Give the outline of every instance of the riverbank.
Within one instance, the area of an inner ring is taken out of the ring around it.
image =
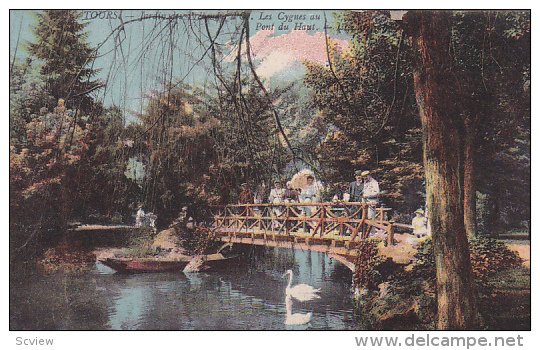
[[[357,311],[365,318],[364,323],[375,329],[400,329],[407,330],[414,329],[429,330],[436,329],[436,312],[437,306],[435,284],[435,267],[430,238],[418,244],[409,264],[396,263],[387,259],[389,250],[374,242],[370,245],[366,243],[364,259],[356,262],[355,284],[359,292],[356,296]],[[526,242],[503,242],[490,239],[481,238],[471,240],[471,260],[478,297],[479,310],[482,320],[481,329],[498,330],[530,330],[530,245]],[[399,256],[405,258],[411,254],[406,248],[406,253]]]

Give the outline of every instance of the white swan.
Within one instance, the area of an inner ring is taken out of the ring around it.
[[[286,314],[285,325],[302,325],[310,322],[311,321],[312,313],[310,312],[305,314],[297,313],[292,314],[292,298],[290,295],[286,295],[285,301],[286,307]]]
[[[289,275],[289,279],[288,284],[285,291],[286,296],[290,296],[300,301],[307,301],[312,300],[316,298],[320,298],[321,297],[316,293],[320,293],[320,288],[315,288],[309,285],[305,284],[299,284],[292,287],[291,286],[293,275],[292,270],[287,270],[284,275]]]

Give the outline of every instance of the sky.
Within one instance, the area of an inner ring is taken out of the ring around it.
[[[205,41],[206,32],[203,26],[198,26],[194,20],[191,24],[194,31],[189,30],[190,22],[180,22],[173,28],[164,26],[165,21],[149,19],[125,24],[137,18],[157,14],[186,13],[191,11],[158,11],[144,10],[111,11],[83,10],[81,20],[87,24],[88,41],[92,47],[100,46],[99,55],[93,66],[100,70],[97,78],[108,81],[106,89],[102,89],[97,96],[107,106],[116,105],[123,109],[128,121],[143,110],[147,96],[162,85],[163,77],[171,75],[184,83],[202,87],[214,78],[209,54],[203,58],[207,46],[200,45],[198,37]],[[324,28],[326,14],[328,35],[344,50],[348,45],[347,36],[337,31],[332,11],[263,10],[252,12],[250,18],[250,40],[258,74],[265,82],[301,79],[304,72],[302,62],[306,60],[326,64],[326,56]],[[32,29],[37,23],[35,11],[16,10],[10,12],[10,55],[20,59],[26,56],[25,44],[35,40]],[[232,20],[227,22],[216,41],[223,49],[223,65],[232,65],[236,51],[234,34],[241,22]],[[123,22],[124,30],[117,35],[110,35],[114,28],[118,28]],[[217,30],[217,22],[210,22],[209,27],[212,34]]]

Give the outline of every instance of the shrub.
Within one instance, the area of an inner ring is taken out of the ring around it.
[[[221,244],[211,229],[199,226],[193,227],[184,227],[176,229],[180,244],[188,254],[193,255],[206,254],[218,248]]]
[[[523,260],[514,252],[507,248],[505,244],[494,239],[482,237],[476,238],[470,240],[469,245],[472,271],[476,280],[482,281],[496,272],[519,266]],[[435,262],[432,245],[432,240],[430,238],[421,244],[415,257],[416,260],[412,271],[415,276],[421,276],[428,280],[434,280],[435,276]]]
[[[499,271],[519,266],[521,264],[522,260],[516,252],[512,251],[503,243],[493,239],[480,237],[470,240],[471,263],[474,276],[479,280],[484,280],[489,276]]]
[[[384,263],[386,260],[378,255],[377,240],[364,240],[366,241],[361,241],[357,248],[359,255],[356,257],[355,264],[354,282],[355,286],[360,288],[375,289],[380,282],[382,282],[382,276],[377,267]]]

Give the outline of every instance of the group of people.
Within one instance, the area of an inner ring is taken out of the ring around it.
[[[274,185],[267,198],[265,192],[266,186],[262,185],[253,193],[250,189],[247,183],[242,183],[239,198],[239,204],[257,204],[265,202],[274,204],[293,203],[316,203],[321,201],[321,185],[316,182],[314,176],[308,175],[306,178],[307,184],[302,188],[294,188],[292,182],[289,180],[284,188],[282,182],[278,180],[274,181]],[[378,181],[372,176],[370,171],[355,170],[355,180],[338,189],[332,199],[333,202],[362,203],[368,203],[368,218],[373,220],[376,216],[376,208],[379,204],[379,197],[381,193]],[[413,233],[418,237],[422,237],[430,234],[429,221],[426,214],[422,209],[418,209],[412,221]],[[302,208],[303,212],[307,215],[311,215],[311,208],[307,206]],[[273,209],[276,215],[280,215],[281,210],[278,206]]]
[[[270,191],[270,192],[266,202],[275,204],[292,203],[299,203],[318,202],[320,199],[321,186],[316,183],[313,175],[308,175],[306,179],[307,185],[303,188],[294,188],[291,181],[287,182],[285,188],[280,180],[274,181],[274,186]],[[241,185],[241,191],[239,195],[239,204],[250,204],[252,203],[259,204],[264,202],[264,193],[262,193],[261,188],[264,189],[264,185],[254,193],[253,193],[246,182]]]
[[[371,175],[370,171],[355,170],[355,181],[351,182],[346,190],[338,190],[334,196],[332,201],[337,202],[341,201],[346,202],[360,202],[369,203],[368,216],[371,219],[375,217],[376,213],[376,207],[379,203],[379,198],[380,190],[378,182]]]
[[[150,227],[155,230],[156,228],[156,224],[157,216],[151,212],[146,213],[144,212],[142,204],[140,204],[136,213],[135,218],[135,227]]]
[[[375,217],[375,207],[379,203],[378,198],[380,193],[379,184],[371,175],[370,171],[365,171],[357,170],[355,173],[355,181],[351,182],[347,189],[338,190],[333,198],[333,202],[366,202],[370,204],[368,214],[370,218]],[[302,188],[294,188],[292,182],[289,180],[284,188],[281,181],[276,180],[267,198],[267,202],[272,204],[295,203],[315,203],[321,201],[321,185],[316,182],[313,175],[307,175],[306,180],[307,184]],[[261,193],[261,187],[254,194],[246,183],[241,184],[241,191],[239,195],[239,204],[263,203],[265,195]],[[309,212],[309,206],[303,210]]]

